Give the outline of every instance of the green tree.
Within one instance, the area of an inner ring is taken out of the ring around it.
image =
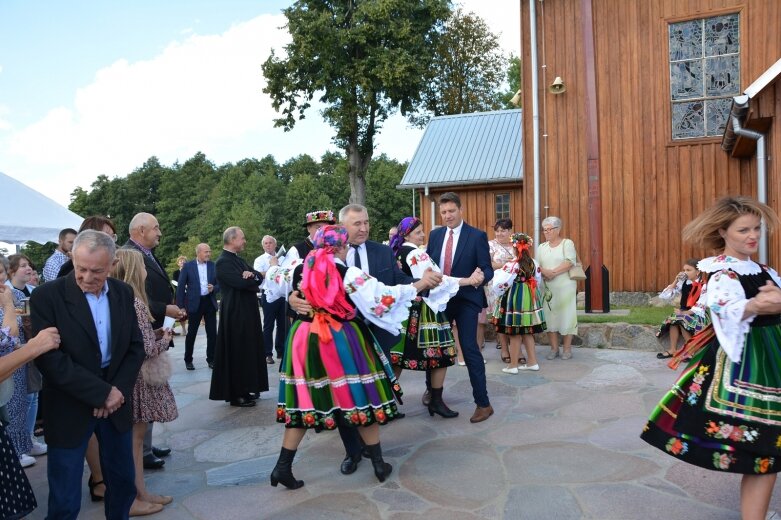
[[[505,77],[506,58],[502,55],[497,34],[492,33],[484,20],[472,12],[465,14],[459,7],[449,18],[442,33],[435,43],[436,57],[426,76],[426,86],[423,92],[423,101],[427,111],[415,119],[416,124],[423,127],[432,116],[437,116],[495,110],[502,107],[501,87]]]
[[[448,0],[299,0],[284,11],[292,41],[285,48],[285,58],[279,58],[273,51],[262,67],[267,84],[263,91],[271,95],[273,107],[283,114],[274,123],[288,131],[302,118],[316,94],[324,106],[322,116],[335,130],[334,143],[345,151],[349,166],[350,202],[364,203],[366,199],[366,170],[373,155],[375,136],[386,119],[398,109],[405,115],[412,115],[418,108],[426,74],[433,59],[433,43],[443,22],[450,13]]]
[[[410,190],[400,190],[396,189],[406,169],[407,165],[388,158],[384,153],[378,158],[374,159],[370,165],[367,173],[368,185],[367,205],[370,214],[371,230],[371,238],[378,241],[387,241],[388,230],[397,224],[402,218],[412,215],[412,201]]]
[[[509,88],[502,96],[503,105],[507,109],[521,108],[520,100],[519,98],[517,106],[510,101],[521,88],[522,70],[520,57],[511,54],[508,60],[508,66],[506,76],[506,80]]]

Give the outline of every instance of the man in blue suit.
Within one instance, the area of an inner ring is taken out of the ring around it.
[[[207,338],[207,345],[206,358],[209,368],[213,368],[215,343],[216,339],[216,318],[217,306],[216,293],[220,290],[216,278],[215,264],[210,260],[211,250],[209,244],[201,243],[196,248],[196,259],[185,263],[180,272],[176,294],[177,306],[186,309],[188,316],[188,329],[185,342],[185,352],[184,359],[187,370],[194,370],[193,359],[194,342],[201,320],[204,319]]]
[[[427,249],[428,254],[440,267],[444,274],[456,277],[470,277],[477,267],[483,272],[484,280],[480,286],[462,286],[456,295],[449,302],[445,312],[448,319],[456,323],[459,341],[470,377],[476,408],[469,422],[476,423],[488,419],[493,413],[487,393],[484,360],[477,344],[477,319],[482,309],[487,306],[486,297],[482,286],[490,281],[493,275],[487,237],[486,233],[466,224],[463,219],[460,198],[455,193],[449,192],[439,197],[439,212],[444,226],[430,231]]]

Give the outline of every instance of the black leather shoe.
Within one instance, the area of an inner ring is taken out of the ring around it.
[[[232,406],[239,407],[251,407],[255,406],[255,401],[241,397],[240,398],[230,401],[230,405]]]
[[[214,367],[214,363],[212,362],[207,362],[208,368],[213,369]]]
[[[359,453],[354,456],[349,455],[345,457],[340,467],[340,472],[345,475],[351,474],[355,472],[361,459],[361,454]]]
[[[161,469],[165,465],[165,461],[163,459],[159,458],[153,454],[148,454],[143,457],[143,465],[144,469]]]
[[[186,369],[189,370],[195,370],[194,364],[191,362],[185,362]]]
[[[169,448],[158,448],[153,446],[151,450],[152,454],[155,456],[160,458],[165,457],[171,454],[171,449]]]
[[[270,365],[276,364],[273,356],[270,355],[266,357],[266,363]]]
[[[260,393],[258,392],[254,392],[256,393],[249,393],[246,398],[254,401],[259,399],[260,397]]]

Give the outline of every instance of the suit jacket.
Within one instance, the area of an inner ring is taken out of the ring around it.
[[[488,284],[493,277],[494,272],[492,268],[487,237],[486,233],[471,226],[464,222],[453,257],[453,261],[450,274],[454,277],[470,277],[477,266],[481,269],[485,276],[483,285]],[[476,288],[468,285],[461,287],[451,302],[458,301],[470,303],[481,309],[487,306],[485,292],[482,287]],[[448,228],[444,226],[430,231],[428,242],[427,252],[434,261],[439,263],[446,232]],[[442,264],[439,268],[444,269]]]
[[[197,260],[192,260],[185,263],[179,274],[176,295],[176,305],[187,310],[188,313],[195,313],[199,310],[200,302],[200,278],[198,269]],[[219,285],[216,278],[216,271],[214,262],[209,261],[206,263],[207,273],[207,283],[211,284],[215,287],[209,295],[215,310],[218,308],[217,305],[216,294],[219,290]]]
[[[168,276],[162,265],[153,254],[151,258],[144,253],[132,240],[128,240],[123,248],[139,250],[143,257],[147,275],[145,286],[149,305],[149,309],[153,317],[154,321],[152,325],[154,329],[162,327],[165,318],[166,306],[174,303],[174,292]]]
[[[61,341],[60,348],[47,352],[36,359],[36,364],[43,376],[42,398],[44,419],[48,426],[45,433],[46,442],[52,446],[62,448],[72,448],[85,438],[88,425],[93,416],[93,409],[103,406],[112,386],[116,386],[125,398],[125,403],[109,417],[118,431],[124,432],[132,428],[132,392],[145,354],[143,340],[135,314],[133,291],[128,284],[112,278],[108,279],[111,328],[110,346],[111,360],[104,380],[101,367],[101,355],[96,329],[87,299],[76,283],[75,276],[71,274],[42,285],[31,295],[31,316],[33,335],[45,328],[53,326],[59,330]]]

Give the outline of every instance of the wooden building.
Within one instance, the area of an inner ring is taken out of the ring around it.
[[[522,183],[523,173],[522,112],[519,109],[436,117],[429,122],[416,151],[398,188],[415,190],[419,195],[416,213],[424,223],[427,232],[440,223],[437,208],[437,202],[441,194],[451,191],[457,193],[461,199],[465,220],[479,229],[487,230],[492,239],[492,228],[498,218],[510,218],[515,222],[522,220]]]
[[[681,244],[680,231],[690,220],[720,196],[739,194],[756,196],[756,158],[749,142],[734,156],[722,150],[722,140],[733,97],[739,95],[781,57],[781,2],[774,0],[534,0],[536,41],[531,41],[530,0],[522,0],[522,105],[524,109],[524,161],[526,169],[523,181],[521,229],[529,229],[533,222],[532,131],[532,51],[537,55],[540,132],[540,205],[564,221],[563,234],[574,239],[585,265],[595,258],[589,207],[589,166],[598,165],[598,182],[591,185],[602,206],[596,222],[601,230],[601,260],[610,271],[611,291],[655,291],[668,284],[687,257],[710,254]],[[781,157],[781,139],[774,118],[781,113],[781,82],[772,82],[752,99],[747,123],[768,134],[768,203],[778,212],[781,187],[776,157]],[[769,244],[769,265],[781,266],[780,240],[772,235]],[[567,91],[555,95],[548,90],[556,77],[561,78]],[[589,111],[588,82],[593,85],[595,111]],[[589,157],[588,138],[596,137],[596,157]]]

